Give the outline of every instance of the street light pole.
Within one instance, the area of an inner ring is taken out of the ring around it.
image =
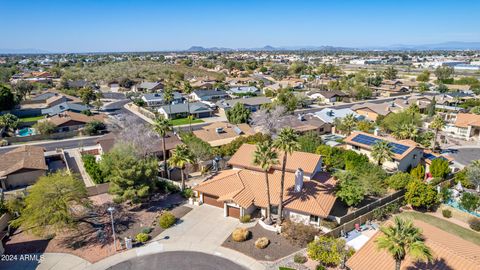
[[[110,207],[106,210],[110,212],[112,227],[112,231],[114,243],[114,251],[115,253],[117,249],[116,244],[116,238],[114,224],[113,213],[115,209],[116,208]]]

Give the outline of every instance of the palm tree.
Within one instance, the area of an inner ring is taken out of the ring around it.
[[[430,124],[430,128],[434,129],[435,133],[434,134],[432,145],[432,150],[435,150],[436,144],[437,139],[438,131],[444,128],[445,126],[445,122],[441,116],[440,115],[436,115]]]
[[[357,121],[354,114],[347,114],[342,120],[342,126],[344,130],[347,134],[348,137],[354,129],[355,129]]]
[[[192,132],[192,125],[191,127],[192,118],[190,112],[190,102],[189,95],[192,93],[193,89],[189,82],[187,81],[186,80],[183,84],[183,93],[187,95],[187,109],[188,113],[189,127],[189,131]]]
[[[194,157],[192,153],[188,148],[187,145],[181,144],[182,145],[177,145],[172,155],[168,161],[169,165],[173,166],[174,167],[180,168],[181,172],[181,190],[183,191],[185,188],[185,183],[184,170],[187,164],[191,164],[194,163]]]
[[[270,193],[269,180],[268,176],[271,166],[278,163],[277,154],[278,153],[273,150],[271,141],[266,141],[257,143],[253,158],[253,163],[256,165],[261,167],[264,171],[265,175],[266,187],[267,198],[266,219],[266,223],[269,224],[271,223],[271,206]]]
[[[161,136],[162,140],[163,159],[164,167],[164,171],[168,179],[168,171],[166,159],[166,142],[165,142],[167,134],[172,130],[172,126],[171,121],[167,119],[162,117],[157,117],[159,118],[156,118],[154,123],[153,126],[154,131],[158,133]]]
[[[402,262],[405,258],[407,254],[413,258],[428,261],[433,258],[430,248],[425,245],[420,229],[414,226],[412,221],[402,219],[397,216],[394,220],[394,224],[380,229],[383,234],[376,239],[376,243],[378,248],[386,251],[392,255],[395,261],[395,269],[399,270]]]
[[[284,183],[287,160],[287,156],[292,154],[292,153],[300,148],[300,144],[298,142],[298,136],[292,128],[288,127],[287,128],[283,128],[273,143],[275,148],[284,152],[282,164],[282,170],[280,186],[279,204],[278,211],[279,218],[277,220],[277,224],[280,225],[282,220],[283,202]]]
[[[374,159],[376,160],[378,165],[382,165],[383,162],[392,160],[393,154],[392,150],[392,146],[388,142],[383,140],[379,140],[373,145],[371,154]]]
[[[174,96],[173,94],[173,90],[171,85],[167,84],[167,85],[164,90],[163,97],[164,102],[169,105],[169,113],[171,113],[171,104],[173,100]]]

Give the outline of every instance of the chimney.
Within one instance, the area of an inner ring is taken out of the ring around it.
[[[375,136],[379,136],[379,129],[377,126],[374,130],[374,134]]]
[[[304,173],[302,169],[300,168],[298,168],[295,173],[295,192],[301,192],[303,185],[303,179]]]

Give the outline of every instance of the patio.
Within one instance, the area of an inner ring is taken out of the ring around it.
[[[362,226],[358,226],[358,228],[348,232],[341,238],[345,239],[347,245],[353,248],[358,251],[379,229],[379,226],[375,223],[369,224],[371,225],[363,224]]]

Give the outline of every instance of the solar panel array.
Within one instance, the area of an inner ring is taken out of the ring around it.
[[[374,137],[368,136],[363,134],[359,134],[353,138],[352,141],[355,142],[366,145],[371,146],[382,140]],[[392,148],[392,152],[400,155],[404,153],[408,148],[409,150],[409,146],[402,145],[397,143],[389,142],[389,144]]]
[[[436,156],[430,153],[424,153],[424,158],[429,160],[432,161],[435,159],[439,158],[447,160],[445,157],[441,156]]]

